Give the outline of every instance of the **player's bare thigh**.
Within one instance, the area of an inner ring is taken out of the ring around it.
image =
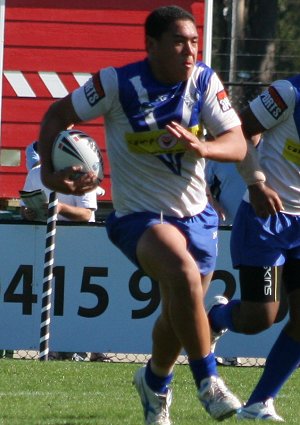
[[[197,266],[194,260],[187,250],[187,244],[184,235],[174,226],[167,223],[153,225],[145,231],[138,242],[136,251],[139,262],[147,274],[155,280],[160,282],[164,281],[169,282],[172,286],[184,281],[188,278],[192,278],[199,283],[201,282],[199,271]]]

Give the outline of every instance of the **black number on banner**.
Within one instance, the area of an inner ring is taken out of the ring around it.
[[[226,298],[230,300],[233,296],[236,290],[236,282],[234,276],[229,272],[225,270],[215,270],[213,274],[212,281],[215,280],[221,280],[224,282],[225,286],[225,290],[224,290],[223,294]]]
[[[97,304],[92,308],[79,307],[78,312],[78,316],[89,317],[95,317],[101,315],[107,308],[109,303],[109,299],[107,291],[101,286],[90,282],[93,277],[108,277],[108,269],[105,267],[84,267],[81,289],[81,293],[89,293],[94,294],[97,298]]]
[[[55,286],[54,295],[54,304],[53,315],[56,316],[63,316],[64,312],[64,298],[65,276],[65,267],[63,266],[55,266],[53,269],[53,278],[52,285],[54,282]]]
[[[139,319],[144,318],[151,315],[158,307],[160,302],[160,297],[159,286],[157,282],[149,278],[148,279],[151,283],[149,291],[146,292],[141,290],[141,280],[146,276],[141,270],[137,270],[131,277],[129,283],[129,287],[130,293],[135,300],[142,301],[150,301],[144,308],[137,310],[132,310],[132,319]]]
[[[22,314],[27,315],[32,315],[32,304],[37,302],[37,295],[33,294],[33,290],[32,286],[33,276],[32,265],[20,265],[18,269],[4,294],[4,302],[18,303],[22,303]],[[17,293],[16,291],[21,281],[23,282],[23,288],[22,292]]]

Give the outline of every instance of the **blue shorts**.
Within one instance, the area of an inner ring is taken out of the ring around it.
[[[270,216],[266,219],[256,216],[254,211],[250,203],[242,201],[234,220],[231,236],[231,252],[233,267],[237,269],[240,265],[261,267],[259,266],[278,266],[282,265],[288,260],[300,260],[300,215],[293,215],[280,212],[273,216]]]
[[[163,216],[163,222],[171,224],[180,230],[186,238],[188,250],[195,260],[201,274],[205,275],[214,270],[216,261],[217,249],[217,240],[218,218],[216,213],[210,205],[208,204],[204,210],[196,216],[180,218],[169,216]],[[129,214],[118,218],[113,211],[108,217],[106,221],[106,225],[108,236],[115,245],[138,267],[140,267],[136,256],[136,249],[138,241],[147,228],[162,222],[159,214],[148,212],[141,212]]]

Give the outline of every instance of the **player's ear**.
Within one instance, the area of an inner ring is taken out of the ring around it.
[[[156,45],[156,40],[152,37],[148,35],[146,35],[145,40],[145,47],[148,54],[151,54]]]

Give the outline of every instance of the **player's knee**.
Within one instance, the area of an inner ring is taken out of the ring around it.
[[[263,308],[266,306],[260,306],[256,309],[253,305],[250,309],[249,306],[245,307],[245,311],[243,311],[243,305],[241,305],[240,316],[241,317],[240,324],[240,332],[249,335],[256,334],[264,331],[271,327],[275,321],[277,309],[275,308]]]
[[[249,335],[253,335],[262,332],[266,330],[270,327],[272,326],[273,322],[265,320],[257,320],[247,324],[244,327],[244,332],[242,332]]]

